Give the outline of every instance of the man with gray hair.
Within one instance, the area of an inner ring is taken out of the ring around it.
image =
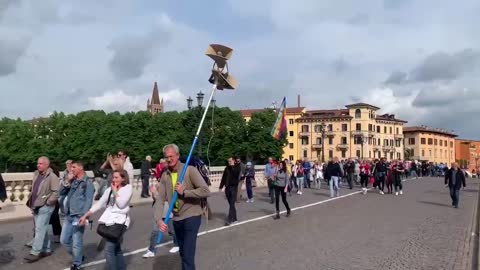
[[[163,149],[164,157],[167,163],[165,171],[161,176],[160,181],[152,191],[155,196],[155,211],[154,218],[160,231],[164,233],[168,231],[168,227],[162,219],[164,211],[164,204],[167,200],[170,204],[175,190],[178,194],[178,199],[174,202],[173,217],[173,225],[179,248],[181,257],[183,270],[195,270],[195,264],[196,242],[203,212],[201,203],[201,199],[207,198],[210,194],[209,188],[205,181],[197,169],[192,166],[188,166],[182,183],[177,182],[184,167],[188,165],[179,162],[180,155],[178,146],[174,144],[168,144]]]
[[[452,205],[454,208],[458,208],[459,200],[459,196],[461,187],[465,188],[466,186],[465,176],[464,172],[460,169],[458,163],[454,162],[452,165],[451,169],[449,169],[445,175],[445,184],[450,190],[450,194],[452,201]]]
[[[152,158],[148,155],[142,163],[141,166],[142,191],[141,196],[143,198],[149,198],[149,183],[152,172],[152,168],[151,164]]]
[[[37,162],[37,170],[34,174],[31,190],[27,203],[27,207],[31,208],[34,218],[35,234],[30,253],[25,257],[26,263],[33,263],[44,257],[51,255],[51,243],[48,234],[48,229],[50,218],[55,208],[58,199],[59,179],[50,167],[50,162],[48,158],[42,155]]]

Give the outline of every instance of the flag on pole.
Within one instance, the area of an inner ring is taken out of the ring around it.
[[[275,139],[279,140],[285,135],[287,131],[286,114],[286,98],[284,97],[282,102],[278,110],[278,112],[276,120],[271,132],[271,134]]]

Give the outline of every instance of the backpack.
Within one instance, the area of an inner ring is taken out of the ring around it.
[[[195,167],[199,172],[202,177],[208,186],[211,186],[211,182],[209,178],[209,172],[207,167],[205,163],[198,157],[193,156],[190,160],[188,165],[191,166]],[[184,164],[186,160],[186,158],[183,158],[181,160]]]

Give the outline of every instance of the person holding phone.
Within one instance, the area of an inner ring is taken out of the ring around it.
[[[113,177],[111,187],[109,187],[99,200],[91,208],[85,215],[81,217],[79,222],[83,225],[87,224],[89,216],[103,208],[106,208],[103,214],[98,220],[99,224],[103,224],[108,227],[117,224],[124,225],[126,230],[130,224],[130,218],[128,214],[130,210],[129,204],[133,194],[133,189],[129,182],[128,172],[122,169],[113,171]],[[105,239],[105,253],[107,270],[122,270],[126,269],[126,265],[124,259],[121,245],[123,241],[123,235],[118,239]]]
[[[62,182],[59,193],[61,199],[60,204],[65,206],[63,209],[65,217],[62,232],[60,238],[61,244],[67,248],[67,252],[73,257],[71,269],[74,270],[79,269],[84,259],[83,252],[83,238],[85,227],[80,224],[79,219],[91,208],[94,194],[94,187],[92,182],[88,178],[84,170],[84,162],[77,161],[72,164],[71,170],[66,177],[66,181]],[[65,204],[62,199],[66,197],[68,198]]]

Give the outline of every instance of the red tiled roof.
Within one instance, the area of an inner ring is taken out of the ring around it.
[[[347,118],[351,118],[353,117],[349,115],[349,113],[348,109],[336,109],[332,110],[313,110],[305,112],[305,113],[299,120],[320,119],[334,119]]]
[[[449,136],[452,137],[456,137],[459,135],[454,134],[452,130],[452,132],[442,129],[436,129],[431,127],[423,126],[414,126],[410,127],[404,127],[403,129],[403,133],[412,133],[417,132],[432,133]]]

